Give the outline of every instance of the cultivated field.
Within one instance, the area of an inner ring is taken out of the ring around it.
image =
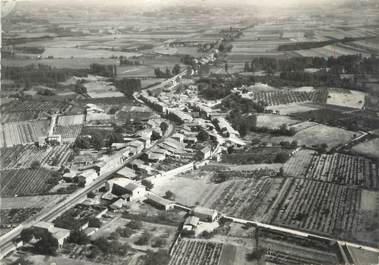
[[[304,103],[289,103],[291,104],[286,104],[270,106],[266,107],[266,109],[271,110],[274,112],[278,112],[278,114],[285,115],[296,113],[309,111],[318,109],[319,108],[315,106],[310,104]]]
[[[284,182],[285,179],[264,177],[258,179],[253,177],[252,178],[242,179],[238,179],[238,178],[226,181],[216,186],[210,187],[203,193],[199,204],[217,210],[226,215],[249,220],[264,220],[269,218],[270,208],[274,201],[280,189]]]
[[[64,102],[65,101],[45,101],[35,100],[32,100],[28,101],[24,101],[21,105],[19,101],[13,101],[7,104],[1,105],[0,109],[2,114],[6,113],[23,112],[29,112],[34,111],[41,112],[58,111],[62,111],[66,110],[69,106],[69,104]]]
[[[314,92],[295,91],[287,90],[284,91],[280,90],[281,91],[265,91],[253,92],[249,92],[247,97],[253,100],[254,101],[258,102],[262,101],[263,102],[268,106],[273,106],[285,104],[304,102],[311,102],[314,96]]]
[[[29,168],[33,161],[39,161],[42,167],[47,166],[54,166],[59,167],[65,163],[71,154],[71,150],[68,144],[64,144],[56,146],[40,148],[34,145],[19,145],[12,147],[7,148],[3,148],[0,150],[1,154],[1,168],[4,169]]]
[[[66,141],[71,142],[75,141],[75,140],[81,132],[83,125],[70,125],[68,126],[55,126],[53,132],[55,134],[57,134],[61,135],[63,140]]]
[[[39,118],[38,117],[38,111],[28,111],[24,112],[14,112],[2,113],[2,116],[1,114],[0,119],[1,123],[15,122],[31,120]]]
[[[115,97],[122,97],[125,95],[124,94],[117,90],[117,88],[110,82],[103,80],[103,78],[93,76],[90,76],[85,80],[90,82],[84,83],[84,84],[87,90],[87,94],[92,98],[96,98]]]
[[[39,121],[27,122],[21,122],[7,123],[3,124],[2,129],[2,136],[4,140],[1,146],[12,146],[20,144],[25,144],[37,142],[39,137],[43,136],[47,136],[50,122],[47,120],[37,120]]]
[[[42,168],[35,170],[28,169],[10,170],[1,170],[1,197],[11,197],[16,195],[20,196],[41,194],[49,191],[52,187],[52,185],[46,182],[50,176],[50,171]]]
[[[280,205],[280,207],[273,222],[274,224],[283,225],[296,228],[330,234],[339,235],[343,234],[347,235],[356,231],[358,226],[361,195],[361,190],[356,188],[323,182],[301,179],[293,179],[292,183],[289,187],[288,185]]]
[[[61,126],[80,125],[84,123],[85,117],[85,115],[83,114],[78,114],[80,115],[75,115],[59,116],[58,118],[57,125],[60,126]]]
[[[184,264],[191,265],[218,265],[220,261],[221,253],[223,248],[223,244],[200,240],[180,239],[173,249],[173,253],[169,265],[180,265]]]
[[[379,187],[378,181],[379,171],[379,163],[363,157],[343,154],[338,153],[317,155],[316,152],[308,150],[300,150],[284,164],[284,173],[289,176],[298,177],[333,183],[346,185],[359,186],[370,189],[378,189]]]

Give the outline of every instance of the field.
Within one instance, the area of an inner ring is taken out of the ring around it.
[[[1,209],[15,209],[36,208],[43,208],[47,206],[50,202],[50,204],[58,201],[64,199],[65,195],[43,195],[41,196],[35,196],[17,197],[13,197],[1,198]]]
[[[22,208],[18,209],[11,209],[9,210],[1,209],[0,212],[1,225],[12,224],[16,224],[20,223],[24,221],[31,216],[37,213],[42,209],[38,208],[27,208],[23,209]]]
[[[83,84],[87,90],[87,94],[92,98],[96,98],[117,97],[122,97],[125,95],[124,94],[117,90],[115,86],[110,82],[105,81],[101,78],[93,76],[90,76],[85,80],[89,82]]]
[[[24,121],[36,119],[38,118],[39,111],[26,111],[24,112],[14,112],[2,113],[2,116],[1,114],[0,119],[1,123],[14,122]]]
[[[263,177],[261,178],[234,179],[223,182],[212,188],[207,189],[203,194],[199,204],[217,210],[226,215],[239,218],[251,220],[264,220],[269,218],[270,208],[276,198],[280,189],[285,180],[276,178]]]
[[[1,148],[1,168],[4,169],[29,168],[33,161],[39,161],[42,167],[47,166],[54,166],[59,167],[65,163],[69,157],[71,152],[70,148],[68,144],[63,144],[57,146],[40,148],[34,145],[18,145],[13,147],[5,148]]]
[[[350,112],[342,112],[339,110],[330,109],[322,108],[324,109],[313,110],[304,112],[294,113],[290,115],[292,117],[296,119],[316,122],[331,126],[342,127],[351,130],[362,130],[367,131],[379,128],[379,118],[374,114],[369,113],[360,111]]]
[[[257,114],[256,126],[259,127],[265,127],[269,129],[279,129],[279,127],[283,124],[291,125],[295,123],[300,122],[287,116],[276,115],[266,114],[259,114],[258,116]]]
[[[83,127],[82,125],[70,125],[68,126],[55,126],[53,132],[55,133],[53,134],[58,134],[62,136],[62,140],[66,141],[70,141],[73,142],[78,136],[80,134]]]
[[[37,142],[39,137],[43,136],[47,136],[50,122],[47,120],[38,120],[31,122],[24,121],[26,122],[5,123],[2,127],[2,133],[1,137],[4,137],[4,142],[1,141],[2,146],[12,146],[20,144],[25,144]]]
[[[362,92],[356,91],[352,91],[346,90],[342,92],[340,91],[336,91],[330,90],[328,94],[327,104],[358,109],[362,109],[365,103],[365,100],[366,94]]]
[[[273,222],[274,224],[283,225],[290,227],[299,228],[303,230],[316,231],[320,233],[331,234],[338,236],[351,236],[352,233],[356,232],[358,227],[361,196],[361,190],[356,188],[323,182],[301,179],[292,179],[292,185],[288,186],[276,216]]]
[[[21,105],[19,101],[13,101],[7,104],[1,105],[0,109],[3,116],[6,113],[23,112],[29,112],[33,111],[42,112],[48,112],[52,111],[57,112],[66,110],[69,106],[69,104],[63,101],[56,101],[52,100],[48,101],[33,100],[29,100],[29,101],[22,102],[22,104]]]
[[[263,102],[268,106],[273,106],[285,104],[304,102],[311,102],[313,98],[315,93],[313,92],[298,91],[284,90],[285,91],[279,90],[281,91],[269,91],[249,92],[247,97],[254,101],[258,102],[262,101]]]
[[[280,163],[280,161],[276,161],[276,157],[278,153],[289,153],[293,150],[289,149],[285,149],[278,147],[260,147],[256,148],[252,148],[248,150],[241,151],[237,151],[233,153],[229,154],[222,154],[222,163],[239,164],[249,164],[276,163]]]
[[[282,141],[290,141],[294,140],[298,141],[298,145],[315,146],[324,143],[328,144],[328,148],[332,148],[337,146],[343,144],[347,143],[355,137],[359,137],[360,133],[347,130],[340,128],[333,127],[320,124],[316,124],[313,126],[305,126],[306,128],[299,131],[293,136],[291,137],[284,136],[270,137],[268,141],[279,144]],[[300,124],[295,126],[300,126]]]
[[[289,176],[304,178],[345,185],[358,186],[370,189],[378,189],[379,187],[378,181],[379,171],[379,163],[363,157],[343,154],[338,153],[317,155],[316,152],[305,150],[300,150],[284,164],[284,173]]]
[[[85,117],[85,115],[81,114],[77,115],[73,115],[61,116],[58,117],[57,125],[60,126],[61,126],[80,125],[84,123]]]
[[[275,113],[281,114],[282,115],[287,115],[295,113],[304,112],[318,109],[319,108],[315,106],[310,104],[304,103],[289,103],[291,104],[286,104],[271,106],[266,107],[266,109],[271,110]]]
[[[220,261],[221,253],[223,248],[223,244],[207,241],[196,240],[184,239],[180,239],[178,243],[174,246],[173,253],[169,265],[180,265],[184,264],[189,265],[218,265]]]
[[[352,151],[357,153],[363,155],[370,157],[379,159],[379,138],[377,138],[361,143],[360,143],[352,147]]]
[[[8,170],[1,170],[1,197],[11,197],[16,195],[21,196],[30,195],[34,195],[46,193],[52,188],[51,184],[47,183],[47,181],[50,177],[50,171],[42,168],[34,170],[30,169]]]

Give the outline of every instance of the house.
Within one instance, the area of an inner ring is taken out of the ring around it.
[[[89,183],[95,180],[98,176],[97,171],[94,169],[88,169],[79,173],[77,177],[79,179],[83,179],[87,182],[85,183]]]
[[[143,161],[139,159],[136,159],[128,164],[129,167],[133,169],[142,173],[143,174],[151,174],[153,168],[148,165],[145,165]]]
[[[180,133],[175,133],[170,137],[173,139],[181,143],[183,143],[184,139],[184,135]]]
[[[155,195],[151,193],[148,193],[146,196],[147,200],[146,201],[151,204],[155,206],[160,209],[166,210],[166,211],[170,210],[174,208],[174,202],[171,201],[163,198],[159,196]]]
[[[209,146],[205,146],[205,147],[200,150],[199,149],[198,156],[200,160],[205,160],[211,157],[212,153],[211,147]]]
[[[218,213],[217,212],[216,210],[211,209],[199,206],[197,206],[193,208],[191,213],[202,221],[211,222],[215,221],[216,218]]]
[[[194,216],[191,216],[187,217],[183,225],[183,230],[189,231],[193,231],[198,225],[200,220],[199,217]]]
[[[121,178],[117,178],[107,181],[108,185],[107,189],[117,196],[122,196],[128,201],[141,201],[145,199],[146,191],[146,190],[145,186],[139,184],[129,179]]]
[[[127,143],[112,143],[111,148],[113,150],[119,150],[126,147],[127,145]]]
[[[45,222],[41,221],[34,225],[33,224],[33,228],[39,229],[47,231],[51,233],[53,237],[57,239],[59,247],[61,247],[63,244],[66,238],[68,238],[70,234],[70,230],[65,229],[61,228],[55,227],[53,223]]]
[[[131,179],[135,179],[137,175],[136,176],[136,172],[132,169],[127,167],[123,167],[123,168],[116,172],[116,175],[119,175],[117,176]]]
[[[148,155],[148,160],[152,162],[157,162],[162,161],[166,159],[166,155],[165,152],[149,152]]]
[[[68,173],[64,173],[63,176],[62,175],[64,181],[74,183],[72,182],[76,182],[78,178],[77,177],[76,173],[72,172],[66,172]]]
[[[125,200],[122,198],[121,198],[117,200],[112,203],[109,207],[113,210],[115,211],[122,208],[124,206]]]

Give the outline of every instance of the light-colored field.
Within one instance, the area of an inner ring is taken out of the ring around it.
[[[85,115],[83,114],[78,114],[80,115],[75,115],[59,116],[58,118],[57,125],[61,126],[78,125],[82,124],[84,123]]]
[[[365,155],[376,158],[379,158],[379,138],[376,138],[359,144],[354,146],[352,149],[353,151],[363,155]]]
[[[282,136],[274,137],[270,137],[268,140],[271,142],[279,144],[282,141],[288,141],[297,140],[299,145],[303,145],[310,146],[326,143],[328,146],[330,148],[346,143],[353,138],[354,135],[359,137],[360,133],[346,130],[345,129],[333,127],[325,125],[317,124],[319,125],[312,126],[298,132],[292,137]]]
[[[379,195],[377,191],[362,190],[361,197],[361,202],[360,206],[362,210],[373,211],[379,210],[378,209]]]
[[[53,201],[62,199],[66,196],[64,195],[44,195],[40,196],[17,197],[1,198],[1,209],[10,209],[29,208],[42,208]]]
[[[53,48],[47,48],[42,55],[43,58],[49,58],[47,57],[52,56],[55,58],[73,58],[71,57],[78,58],[110,58],[116,56],[132,57],[133,56],[139,56],[142,54],[136,53],[123,52],[107,50],[93,49],[95,50],[76,48],[57,48],[51,47]]]
[[[280,115],[288,115],[294,113],[304,112],[318,109],[317,107],[309,104],[303,103],[298,103],[294,102],[294,103],[278,105],[268,106],[267,109],[271,110],[274,112],[278,111]]]
[[[5,141],[4,146],[11,146],[19,144],[23,144],[37,142],[39,137],[47,135],[49,126],[49,120],[37,120],[39,121],[27,122],[15,122],[3,124],[2,128],[2,132],[1,136],[4,137]]]
[[[2,65],[7,66],[19,66],[19,67],[28,65],[33,64],[41,64],[46,65],[60,69],[61,68],[84,69],[90,69],[90,64],[94,63],[105,64],[118,64],[118,61],[116,59],[102,58],[69,58],[39,59],[33,58],[25,59],[18,59],[8,58],[3,60],[2,61]]]
[[[110,82],[103,80],[103,78],[96,77],[92,76],[88,76],[87,80],[91,80],[83,85],[87,88],[87,93],[90,97],[94,98],[115,97],[122,97],[125,95],[124,94],[117,90],[115,86]]]
[[[327,104],[358,109],[362,109],[363,105],[364,107],[365,101],[366,93],[365,93],[358,91],[352,91],[346,90],[346,93],[331,91],[328,94]]]
[[[287,116],[276,115],[266,114],[259,114],[257,117],[256,127],[265,127],[271,129],[277,129],[283,124],[287,124],[289,127],[292,123],[293,124],[298,122],[298,120],[295,120]]]

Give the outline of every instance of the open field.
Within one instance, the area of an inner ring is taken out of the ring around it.
[[[257,117],[256,124],[257,127],[265,127],[269,129],[278,129],[281,125],[285,124],[289,126],[295,123],[299,122],[299,121],[287,116],[278,115],[266,114],[260,114],[255,117]]]
[[[88,78],[84,79],[89,82],[87,82],[83,84],[86,88],[87,90],[87,94],[92,98],[97,98],[116,97],[122,97],[125,95],[124,94],[117,90],[115,86],[110,82],[104,80],[104,78],[96,76],[90,76],[89,74]]]
[[[57,200],[64,199],[65,195],[43,195],[39,196],[35,196],[15,197],[7,197],[1,198],[1,209],[14,209],[33,208],[43,208],[47,205],[53,201]]]
[[[4,169],[29,168],[33,161],[39,161],[42,167],[47,166],[54,166],[59,167],[65,163],[69,157],[71,153],[71,151],[68,144],[64,144],[56,146],[40,148],[34,145],[18,145],[13,147],[5,148],[0,149],[1,153],[1,168]]]
[[[43,136],[47,136],[50,122],[47,120],[38,120],[31,122],[24,121],[26,122],[21,122],[7,123],[3,124],[2,129],[2,133],[1,137],[5,137],[4,138],[3,146],[12,146],[20,144],[25,144],[37,142],[39,137]]]
[[[352,151],[357,153],[363,155],[370,157],[379,159],[379,138],[377,138],[361,143],[360,143],[352,147]]]
[[[304,112],[318,109],[318,107],[310,104],[304,103],[292,103],[288,104],[276,105],[266,107],[266,109],[271,110],[274,112],[278,112],[278,114],[285,115],[287,115],[295,113]]]
[[[42,168],[35,170],[30,169],[8,170],[1,170],[1,197],[12,197],[16,195],[21,196],[42,194],[48,192],[53,186],[46,181],[50,178],[50,171]]]
[[[340,128],[333,127],[320,124],[316,124],[316,125],[308,127],[297,132],[294,136],[290,137],[284,136],[279,136],[269,137],[268,141],[270,142],[279,144],[282,141],[290,141],[294,140],[298,141],[299,145],[313,146],[324,143],[328,144],[328,148],[332,148],[337,146],[343,144],[347,143],[355,137],[357,137],[362,134],[355,132],[351,131]]]
[[[362,109],[365,104],[365,101],[366,93],[365,93],[358,91],[348,91],[350,90],[343,91],[339,91],[341,90],[336,91],[330,90],[328,94],[328,98],[326,104],[334,105],[339,106],[357,109]]]
[[[60,126],[78,125],[79,125],[83,124],[85,119],[85,115],[83,114],[78,114],[80,115],[75,115],[59,116],[57,121],[57,125]]]

